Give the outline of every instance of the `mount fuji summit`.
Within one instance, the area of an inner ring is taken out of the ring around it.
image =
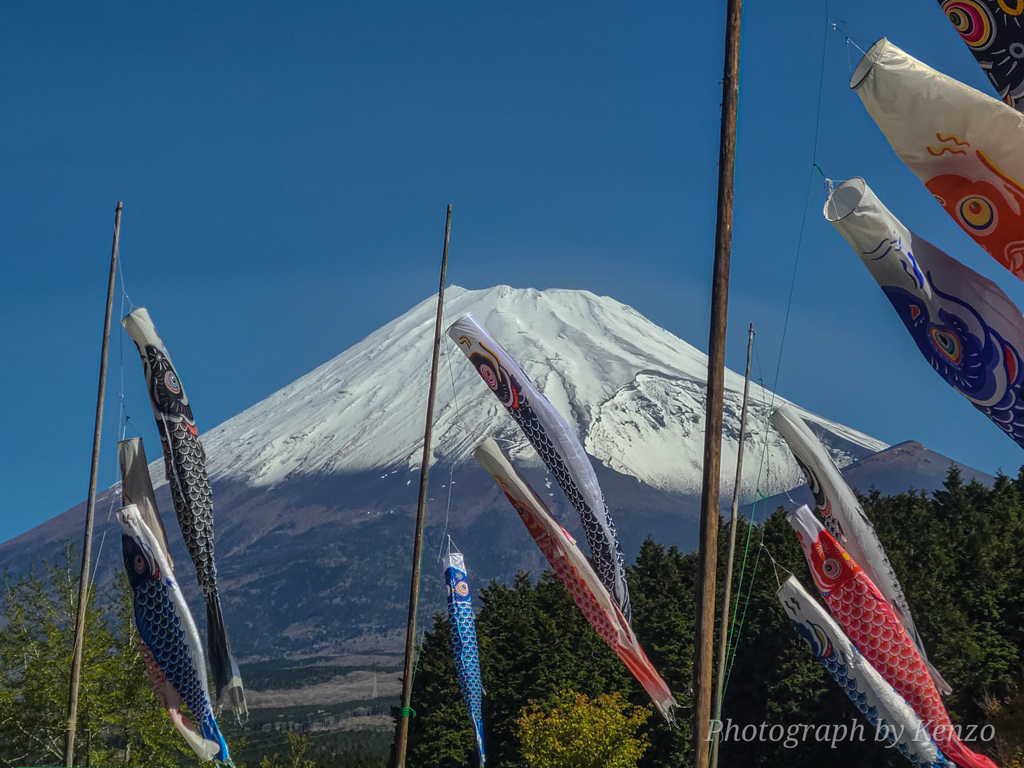
[[[584,291],[515,289],[505,286],[473,291],[454,286],[446,290],[445,316],[448,324],[470,311],[515,358],[543,393],[578,432],[588,453],[610,469],[668,493],[700,494],[707,356],[622,303]],[[212,480],[238,481],[258,487],[274,486],[288,478],[377,470],[419,470],[436,301],[433,296],[329,362],[204,435]],[[540,468],[540,460],[455,346],[445,337],[440,368],[434,427],[433,463],[472,464],[472,451],[485,435],[494,435],[511,448],[512,458]],[[840,466],[888,447],[871,437],[801,410],[830,448]],[[800,483],[803,477],[780,437],[769,433],[769,488],[775,493]],[[735,466],[743,376],[726,372],[726,418],[723,466]],[[752,383],[747,449],[761,452],[771,393]],[[745,482],[756,481],[757,461],[748,461]],[[788,402],[775,396],[774,409]]]
[[[292,654],[386,654],[398,651],[403,635],[436,303],[433,295],[328,362],[202,436],[213,486],[220,590],[235,651],[250,658],[272,658]],[[695,544],[703,449],[706,355],[618,301],[579,290],[492,288],[474,291],[452,286],[446,290],[445,320],[448,325],[469,311],[509,352],[576,431],[593,461],[628,560],[647,536],[688,549]],[[495,436],[573,536],[584,542],[578,518],[516,426],[454,344],[445,337],[437,390],[421,604],[428,615],[445,602],[440,554],[449,539],[464,552],[472,584],[480,587],[492,578],[508,580],[521,568],[538,575],[546,565],[515,513],[471,454],[484,437]],[[803,476],[780,436],[767,425],[768,411],[788,402],[751,383],[742,501],[749,501],[756,483],[767,496],[802,485]],[[0,564],[15,573],[60,551],[62,537],[79,537],[85,503],[0,546]],[[886,443],[796,407],[841,467],[887,449]],[[736,457],[743,377],[726,372],[722,499],[728,499]],[[116,522],[102,515],[120,489],[112,488],[97,502],[97,579],[109,580],[120,566]],[[161,459],[149,465],[176,561],[188,563],[170,500]],[[187,598],[197,606],[202,602],[195,582],[182,577]],[[158,444],[147,445],[150,459],[161,458]]]

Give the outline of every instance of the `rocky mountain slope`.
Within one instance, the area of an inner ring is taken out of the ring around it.
[[[253,659],[289,654],[386,654],[396,650],[402,638],[436,298],[430,297],[327,363],[204,435],[216,505],[217,557],[226,615],[236,652]],[[576,429],[594,462],[629,559],[647,536],[692,547],[700,487],[706,355],[619,302],[582,291],[497,288],[483,290],[447,289],[447,322],[469,311],[514,355],[532,379]],[[424,573],[424,613],[442,605],[444,593],[437,555],[450,537],[466,554],[471,580],[478,585],[491,578],[508,579],[520,568],[540,572],[543,562],[514,512],[470,455],[487,434],[498,437],[569,529],[583,542],[577,517],[506,413],[453,344],[445,340],[438,394]],[[768,412],[786,401],[752,384],[744,489],[748,501],[758,476],[760,456],[772,471],[759,482],[765,493],[779,493],[802,483],[802,476],[780,437],[767,427]],[[0,546],[0,565],[16,572],[59,552],[61,538],[80,536],[83,504]],[[841,467],[887,448],[883,443],[822,417],[801,411]],[[121,566],[111,490],[97,502],[97,574],[102,582]],[[743,378],[730,371],[726,376],[723,498],[727,500],[737,445]],[[150,465],[183,584],[200,605],[171,508],[161,461]],[[150,458],[159,456],[159,446],[148,445]],[[202,403],[192,403],[201,421]]]

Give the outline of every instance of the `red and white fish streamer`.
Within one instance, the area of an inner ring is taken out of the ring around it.
[[[856,69],[850,83],[900,159],[915,173],[954,221],[988,253],[1018,278],[1024,279],[1024,113],[925,65],[883,38],[870,48]]]
[[[998,768],[991,760],[968,749],[958,737],[930,675],[916,647],[890,605],[859,566],[805,505],[786,517],[797,533],[814,580],[832,615],[863,656],[907,702],[921,719],[935,743],[946,755],[963,768]]]
[[[792,406],[786,405],[773,412],[769,422],[784,438],[807,479],[809,487],[815,499],[815,509],[822,517],[826,528],[849,552],[897,613],[902,623],[914,641],[940,692],[944,694],[951,692],[951,688],[929,661],[901,585],[870,520],[840,472],[818,439]]]
[[[474,456],[480,464],[493,478],[517,512],[558,577],[588,621],[645,689],[660,712],[669,722],[673,722],[673,708],[677,705],[668,686],[646,656],[630,626],[594,570],[573,539],[560,525],[527,481],[521,477],[494,441],[489,438],[476,449]]]

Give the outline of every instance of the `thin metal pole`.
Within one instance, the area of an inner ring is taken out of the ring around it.
[[[82,559],[69,696],[67,725],[65,745],[65,759],[67,768],[73,766],[81,664],[84,642],[85,621],[89,589],[89,578],[102,425],[109,341],[118,252],[120,222],[123,202],[119,201],[116,207],[114,228],[101,356],[91,468]]]
[[[725,347],[732,226],[742,0],[728,0],[720,146],[716,234],[709,342],[705,437],[698,567],[696,588],[697,604],[693,690],[693,735],[695,768],[704,768],[708,765],[710,717],[712,693],[714,610],[719,518],[719,496]]]
[[[431,374],[428,392],[425,432],[414,543],[412,576],[411,580],[405,651],[402,696],[396,743],[396,768],[404,768],[408,743],[408,732],[413,676],[413,665],[423,532],[427,496],[431,438],[442,328],[443,307],[452,207],[449,203],[447,210],[441,271],[435,326]]]
[[[754,334],[754,326],[751,322],[749,330],[745,378],[741,414],[735,483],[733,488],[730,530],[730,540],[727,561],[721,624],[716,689],[714,704],[715,708],[714,721],[720,721],[723,695],[726,656],[728,641],[728,621],[730,605],[732,574],[735,549],[739,499],[739,493],[741,484],[751,368],[752,346]],[[716,735],[711,752],[711,768],[717,768],[718,763],[719,739]]]

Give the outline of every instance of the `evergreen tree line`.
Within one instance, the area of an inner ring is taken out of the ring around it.
[[[955,724],[993,725],[998,738],[969,745],[994,756],[1003,768],[1024,768],[1024,470],[1015,478],[999,476],[992,487],[965,483],[952,469],[943,489],[930,495],[914,492],[888,497],[873,493],[862,500],[906,592],[930,657],[954,689],[944,700]],[[647,696],[581,615],[550,570],[534,581],[523,572],[509,585],[492,582],[477,593],[477,624],[484,688],[484,720],[489,765],[528,768],[518,724],[574,691],[594,699],[616,692],[633,705],[648,706]],[[722,717],[738,726],[768,724],[826,726],[863,721],[797,636],[776,599],[777,581],[792,572],[815,594],[796,536],[779,510],[758,526],[739,522],[734,602],[738,621],[733,630],[735,657],[729,675]],[[77,557],[70,546],[62,562],[16,580],[5,576],[0,624],[0,766],[62,765],[68,687],[78,589]],[[76,743],[75,765],[176,767],[197,762],[154,698],[135,635],[126,580],[120,579],[109,595],[90,592]],[[639,766],[689,766],[696,555],[647,540],[629,571],[636,635],[680,702],[675,728],[653,713],[640,727],[638,742],[645,745]],[[457,683],[447,620],[439,614],[424,638],[415,672],[409,765],[422,768],[476,764],[474,738]],[[382,765],[389,734],[316,733],[271,741],[222,722],[238,766],[343,768]],[[803,768],[825,764],[845,768],[903,765],[903,758],[871,740],[833,744],[811,737],[788,747],[784,741],[731,739],[722,744],[720,764]],[[719,585],[723,584],[728,527],[722,528]]]
[[[63,765],[70,673],[79,590],[79,557],[73,545],[68,542],[58,564],[43,563],[40,573],[33,571],[19,579],[3,576],[0,618],[0,768]],[[108,593],[89,590],[77,720],[74,762],[76,766],[175,768],[199,763],[158,703],[146,671],[132,614],[130,589],[123,570]],[[388,731],[319,731],[307,734],[267,733],[237,724],[229,715],[219,720],[237,768],[383,768],[393,735]]]
[[[1024,768],[1024,468],[1015,479],[1000,475],[991,488],[976,482],[965,484],[954,467],[939,492],[882,496],[876,492],[861,498],[904,588],[931,660],[954,689],[944,700],[954,723],[994,729],[997,738],[970,742],[971,748],[994,756],[1003,768]],[[790,572],[817,596],[796,535],[779,509],[760,525],[737,524],[738,555],[733,578],[737,619],[732,632],[735,652],[723,705],[722,720],[770,734],[761,724],[814,726],[795,745],[782,739],[733,737],[721,745],[720,764],[794,768],[902,766],[906,759],[874,740],[874,733],[794,631],[777,598],[778,585]],[[545,706],[570,689],[591,697],[618,692],[635,705],[648,706],[646,694],[584,619],[557,578],[548,570],[535,581],[522,571],[510,586],[492,581],[475,595],[484,694],[483,713],[488,763],[509,768],[529,768],[516,727],[525,710]],[[639,732],[649,744],[638,764],[643,768],[690,765],[690,719],[697,555],[647,540],[628,574],[636,636],[680,703],[675,728],[653,713]],[[476,764],[474,736],[457,684],[447,619],[439,613],[423,640],[415,672],[408,764],[420,768]],[[834,725],[864,723],[864,741],[818,741],[823,732],[835,737]],[[720,536],[719,607],[729,530],[725,525]]]

